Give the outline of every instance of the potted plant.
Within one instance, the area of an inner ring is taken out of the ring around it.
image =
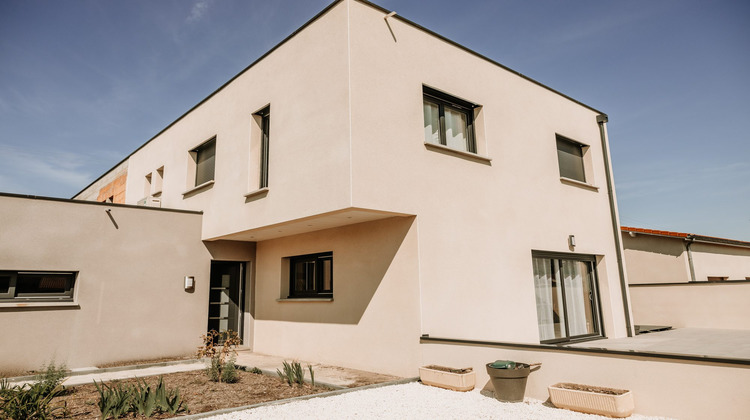
[[[628,417],[634,412],[634,402],[632,393],[628,390],[616,389],[604,387],[583,385],[570,383],[559,383],[548,387],[551,402],[558,408],[563,408],[586,413],[603,415],[614,417]]]
[[[469,391],[475,388],[475,373],[471,367],[459,369],[435,365],[420,367],[420,380],[425,384],[447,389],[458,391]]]
[[[506,360],[496,360],[498,361],[486,364],[486,369],[494,389],[494,394],[496,399],[503,402],[522,402],[524,399],[527,380],[530,373],[540,369],[541,363],[528,364]]]

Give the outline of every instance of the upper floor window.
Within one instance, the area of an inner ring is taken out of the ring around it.
[[[0,271],[0,302],[25,301],[72,301],[76,274],[72,272],[32,272]]]
[[[332,252],[325,252],[327,253],[314,254],[290,257],[290,281],[289,298],[302,297],[332,297],[332,266],[333,262]]]
[[[558,159],[560,174],[561,177],[571,179],[582,182],[586,182],[584,166],[584,157],[586,146],[574,141],[558,135],[556,137]]]
[[[204,143],[193,150],[196,167],[195,185],[198,186],[207,182],[214,180],[215,166],[216,143],[216,139],[215,137]]]
[[[264,188],[268,187],[269,152],[270,128],[270,105],[256,114],[260,117],[261,138],[260,151],[260,177],[259,188]]]
[[[468,152],[476,153],[476,145],[474,133],[474,109],[476,105],[428,87],[423,86],[423,95],[424,125],[425,142],[442,145],[454,149]]]

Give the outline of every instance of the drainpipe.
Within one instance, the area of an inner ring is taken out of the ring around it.
[[[688,258],[690,273],[691,278],[690,282],[695,282],[696,280],[693,260],[692,256],[691,247],[695,239],[693,234],[688,234],[685,240],[685,246]]]
[[[610,160],[610,155],[608,149],[607,133],[605,124],[609,121],[607,114],[599,114],[596,118],[599,128],[605,168],[606,180],[612,226],[616,248],[616,253],[622,300],[628,337],[633,337],[632,326],[629,310],[628,293],[627,285],[625,281],[624,266],[622,254],[621,235],[616,213],[616,204],[614,194],[614,187],[611,173]]]

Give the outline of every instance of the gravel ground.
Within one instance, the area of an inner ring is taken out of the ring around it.
[[[574,412],[544,405],[542,401],[528,399],[523,403],[501,403],[493,398],[482,395],[478,392],[456,392],[415,383],[408,383],[358,391],[330,397],[318,398],[279,405],[268,406],[211,417],[215,420],[260,419],[431,419],[500,419],[589,420],[604,419],[611,420],[611,418]],[[665,418],[634,415],[628,419],[637,420],[656,420]]]

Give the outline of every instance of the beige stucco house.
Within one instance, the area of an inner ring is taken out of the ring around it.
[[[627,265],[632,307],[635,324],[646,325],[732,329],[750,329],[750,271],[750,242],[688,233],[630,227],[621,227],[625,261]]]
[[[605,115],[410,22],[369,3],[349,0],[336,2],[125,159],[115,170],[79,193],[76,199],[94,199],[122,173],[127,173],[124,203],[203,211],[201,240],[249,250],[241,259],[213,256],[210,278],[196,276],[196,289],[211,288],[212,297],[202,307],[209,328],[240,330],[245,344],[257,351],[403,375],[412,374],[421,357],[419,339],[421,335],[528,343],[561,342],[599,336],[620,337],[629,335],[629,318],[623,274],[618,262],[617,218],[609,166]]]
[[[193,349],[206,329],[239,330],[245,346],[257,352],[412,377],[421,364],[474,366],[480,384],[488,383],[483,364],[500,358],[545,363],[529,382],[528,396],[546,398],[546,385],[565,380],[639,390],[639,412],[665,413],[658,389],[669,386],[692,398],[705,390],[697,378],[674,383],[680,364],[643,365],[638,357],[566,347],[581,340],[629,337],[633,332],[609,152],[606,115],[384,9],[363,0],[338,0],[139,148],[66,203],[6,196],[0,205],[12,206],[18,225],[47,227],[57,242],[73,242],[91,225],[100,245],[49,265],[31,255],[43,238],[24,238],[21,227],[13,231],[18,245],[0,253],[0,281],[11,285],[0,298],[0,315],[29,328],[19,333],[26,338],[45,337],[47,317],[60,314],[46,300],[33,310],[19,310],[35,298],[16,294],[27,270],[36,270],[40,290],[43,276],[66,275],[67,286],[55,303],[68,306],[59,319],[67,319],[87,341],[45,342],[56,354],[81,366],[117,359],[159,357]],[[121,344],[96,347],[93,337],[112,326],[118,312],[147,311],[159,326],[119,321]],[[61,229],[56,206],[86,208],[90,216],[68,219],[63,225],[78,223],[79,229]],[[716,376],[725,372],[721,367],[700,365],[693,370]],[[10,358],[14,351],[3,345],[1,357]],[[184,218],[179,224],[168,221],[172,213]],[[53,328],[68,329],[62,320]],[[90,271],[104,264],[108,270]]]

